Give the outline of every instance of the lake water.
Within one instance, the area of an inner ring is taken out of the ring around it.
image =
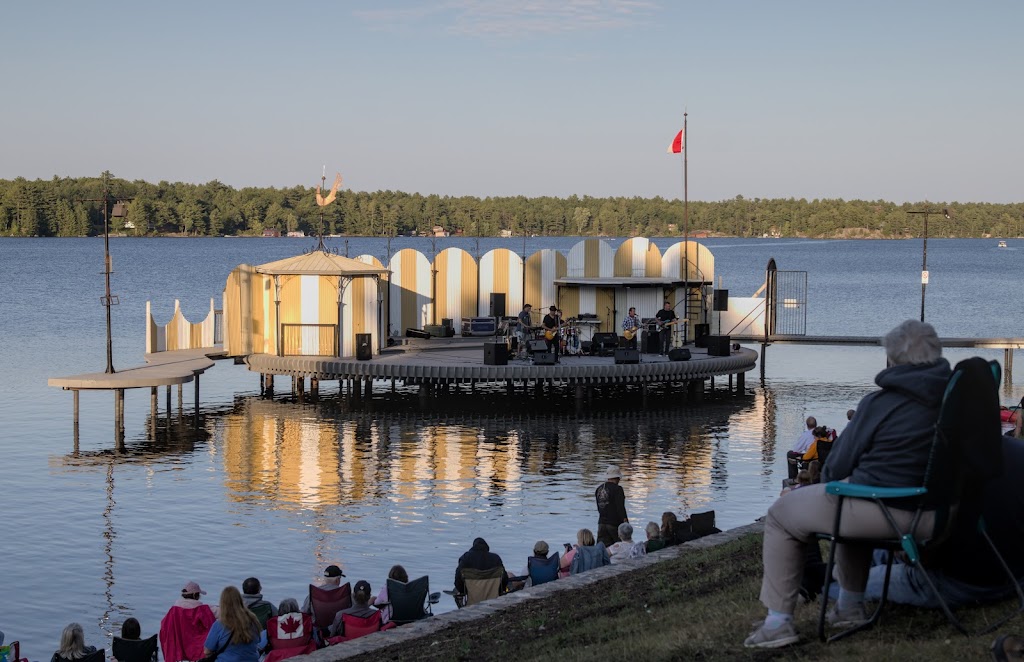
[[[255,574],[261,579],[267,599],[299,598],[327,563],[340,563],[351,580],[366,578],[377,591],[391,564],[402,563],[413,576],[430,574],[432,591],[450,588],[456,560],[475,536],[483,536],[516,572],[538,539],[547,540],[554,549],[596,523],[592,494],[609,461],[622,465],[630,519],[639,528],[665,511],[716,510],[721,529],[746,524],[765,513],[786,474],[784,454],[809,414],[838,429],[885,363],[880,348],[771,346],[764,385],[750,372],[744,397],[717,397],[695,406],[681,405],[674,396],[655,396],[641,403],[597,400],[592,413],[577,413],[570,403],[509,400],[487,395],[472,407],[432,405],[422,412],[417,397],[379,393],[369,405],[353,405],[328,386],[320,404],[260,399],[256,374],[223,361],[202,378],[202,434],[190,433],[191,391],[186,387],[185,417],[149,421],[149,392],[129,391],[126,396],[126,453],[113,453],[113,397],[108,393],[83,393],[79,452],[73,453],[71,394],[46,387],[47,377],[102,370],[105,362],[101,239],[86,239],[0,239],[0,278],[6,286],[1,318],[3,382],[0,404],[0,506],[4,527],[0,548],[5,605],[0,626],[34,661],[50,657],[65,623],[82,622],[88,643],[109,647],[109,634],[134,615],[151,634],[186,580],[198,580],[214,603],[221,588]],[[716,257],[716,273],[734,296],[749,296],[760,286],[770,256],[784,269],[808,271],[808,334],[881,335],[898,322],[920,315],[920,241],[714,240],[705,241]],[[169,319],[176,297],[190,320],[202,318],[234,265],[266,262],[299,253],[314,242],[309,239],[114,239],[114,367],[128,367],[142,362],[145,302],[151,299],[158,322]],[[927,317],[943,336],[1022,336],[1023,250],[997,248],[995,240],[929,240]],[[438,239],[438,249],[456,244],[477,254],[499,245],[522,250],[521,240]],[[348,253],[384,256],[388,247],[381,239],[350,239]],[[567,251],[577,240],[534,238],[526,246],[529,252],[546,247]],[[391,250],[412,246],[432,255],[430,239],[397,239]],[[952,361],[975,353],[1002,360],[1002,352],[947,351]],[[1020,399],[1024,389],[1016,384],[1002,395],[1007,403]],[[447,596],[438,609],[454,608]]]

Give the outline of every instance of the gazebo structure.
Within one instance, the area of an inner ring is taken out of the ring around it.
[[[254,354],[269,354],[278,356],[305,355],[352,357],[357,355],[357,336],[369,333],[372,352],[379,354],[382,341],[381,325],[389,271],[371,257],[352,259],[324,251],[313,252],[256,266],[243,264],[235,268],[228,277],[223,298],[224,320],[224,348],[228,356],[246,356]]]

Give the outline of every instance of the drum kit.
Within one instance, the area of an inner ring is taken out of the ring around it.
[[[560,340],[559,353],[565,356],[578,356],[583,354],[583,347],[581,326],[576,318],[570,318],[560,325],[559,332]],[[510,354],[515,354],[518,348],[519,339],[514,330],[514,325],[508,325],[505,334],[505,338]],[[547,340],[545,329],[539,328],[532,331],[531,340]]]

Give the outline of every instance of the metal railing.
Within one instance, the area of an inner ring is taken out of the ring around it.
[[[338,326],[334,324],[282,324],[282,356],[337,356],[338,338]]]

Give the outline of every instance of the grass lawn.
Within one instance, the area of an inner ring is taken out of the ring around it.
[[[948,624],[941,612],[888,605],[880,626],[833,644],[820,644],[815,635],[818,602],[799,609],[796,616],[803,643],[779,650],[747,650],[741,645],[753,622],[763,618],[765,611],[757,599],[761,573],[761,535],[750,535],[710,549],[693,549],[676,558],[541,600],[531,600],[475,623],[459,623],[420,639],[388,648],[355,659],[376,662],[383,660],[588,660],[734,660],[738,659],[963,660],[989,660],[988,647],[998,633],[1024,631],[1024,619],[1020,615],[994,634],[973,638],[964,637]],[[976,630],[997,619],[1014,604],[1009,602],[991,607],[963,610],[961,617]]]

